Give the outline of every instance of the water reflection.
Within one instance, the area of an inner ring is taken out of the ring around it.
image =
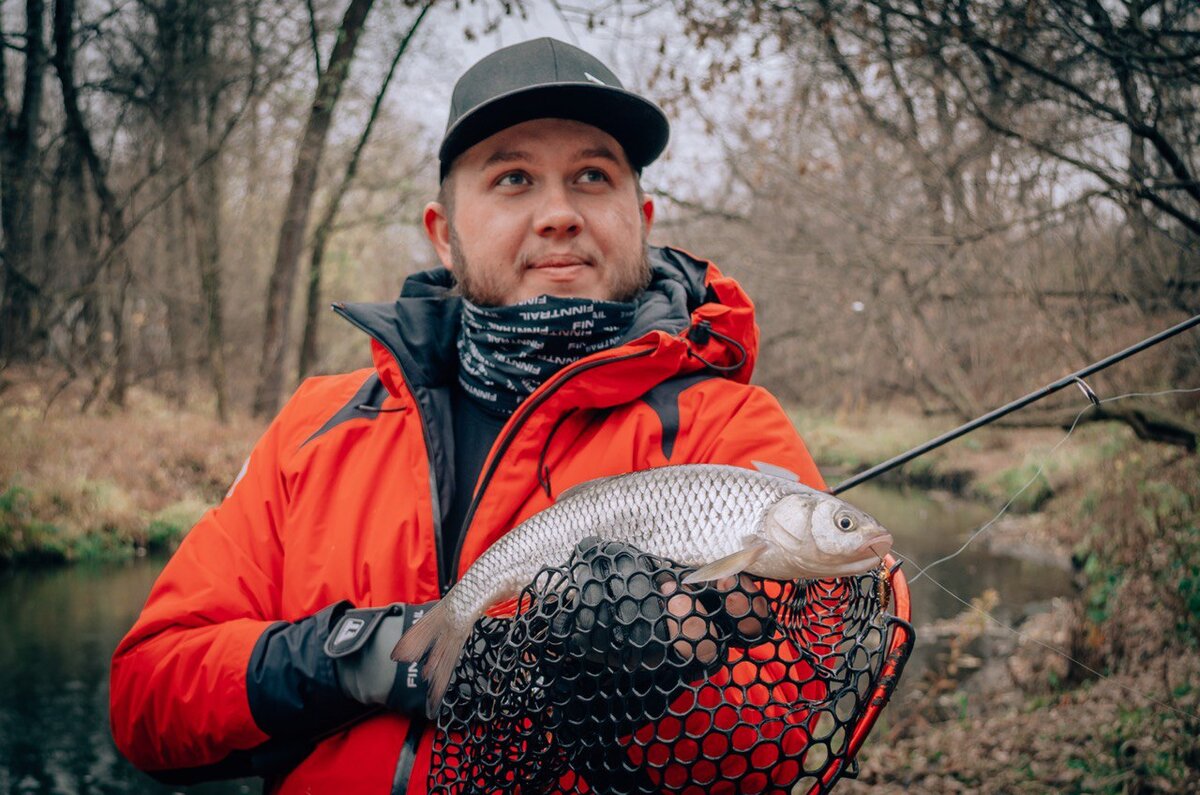
[[[163,561],[141,561],[120,566],[78,566],[68,569],[0,575],[0,715],[0,793],[52,793],[62,795],[81,793],[171,793],[179,788],[163,786],[133,768],[115,750],[108,725],[108,672],[112,651],[141,608]],[[242,781],[200,785],[188,791],[210,795],[259,792],[258,783]]]
[[[994,555],[987,551],[985,534],[977,539],[959,556],[938,566],[911,586],[912,616],[915,626],[956,615],[965,609],[963,604],[935,584],[934,579],[952,593],[967,601],[992,588],[999,596],[999,603],[991,613],[1001,620],[1010,623],[1018,622],[1027,605],[1067,594],[1071,589],[1069,573],[1040,563]],[[971,534],[995,515],[994,511],[980,504],[951,498],[944,495],[861,486],[846,493],[845,498],[870,513],[893,532],[897,557],[912,558],[903,569],[911,577],[920,569],[916,564],[926,565],[958,549]]]
[[[118,566],[82,566],[54,571],[0,575],[0,762],[0,793],[170,793],[178,789],[160,785],[131,767],[114,749],[107,722],[108,671],[112,650],[133,621],[164,561],[140,561]],[[847,494],[851,501],[872,513],[895,533],[897,549],[924,564],[954,549],[991,513],[978,505],[862,486]],[[1000,615],[1012,618],[1026,604],[1066,592],[1067,574],[1046,567],[988,555],[981,544],[936,571],[934,577],[965,599],[994,587],[1001,595]],[[913,586],[913,615],[916,625],[958,613],[963,607],[927,580]],[[218,795],[259,791],[257,780],[206,784],[188,791]]]

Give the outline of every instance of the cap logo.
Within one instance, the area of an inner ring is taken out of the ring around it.
[[[597,78],[591,74],[585,71],[584,76],[590,81],[602,85],[607,85],[605,82]]]

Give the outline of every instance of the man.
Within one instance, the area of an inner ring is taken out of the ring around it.
[[[260,439],[223,503],[200,520],[162,573],[139,619],[113,656],[112,727],[119,748],[138,766],[170,782],[258,773],[273,792],[424,792],[433,733],[420,712],[423,694],[417,673],[390,661],[389,651],[403,632],[491,543],[572,485],[603,476],[674,463],[722,463],[746,466],[759,459],[797,472],[807,484],[822,488],[820,475],[776,400],[748,383],[758,344],[752,306],[741,289],[712,265],[677,250],[647,247],[655,207],[639,186],[639,172],[662,152],[668,137],[667,119],[654,104],[630,92],[595,57],[561,42],[543,38],[492,53],[465,73],[456,86],[440,159],[442,192],[424,211],[424,227],[444,268],[410,277],[398,302],[334,306],[341,315],[370,336],[375,369],[307,380]]]

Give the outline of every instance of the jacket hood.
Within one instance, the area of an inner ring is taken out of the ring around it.
[[[688,331],[693,347],[706,349],[702,361],[737,361],[735,379],[748,382],[757,351],[758,332],[754,321],[752,303],[735,281],[720,274],[715,265],[674,248],[650,247],[651,283],[637,299],[633,324],[622,345],[655,333],[675,337]],[[454,379],[458,367],[456,346],[462,299],[454,293],[455,279],[450,271],[440,267],[408,276],[397,301],[377,303],[334,303],[334,310],[373,338],[376,367],[389,391],[398,395],[403,387],[397,378],[401,376],[411,389],[446,386]],[[724,357],[709,346],[713,343],[732,350]],[[402,372],[392,372],[391,356]]]

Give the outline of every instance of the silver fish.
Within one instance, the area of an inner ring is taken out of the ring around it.
[[[422,672],[429,686],[427,710],[434,717],[473,625],[489,606],[516,596],[544,566],[564,565],[578,541],[590,536],[626,543],[650,554],[699,568],[683,580],[690,585],[742,573],[779,580],[837,577],[864,573],[876,567],[891,548],[892,536],[872,517],[837,498],[803,485],[792,472],[755,461],[758,471],[733,466],[701,464],[660,467],[584,482],[562,493],[556,503],[516,526],[481,555],[443,599],[402,636],[392,653],[393,660],[414,662],[427,657]]]

